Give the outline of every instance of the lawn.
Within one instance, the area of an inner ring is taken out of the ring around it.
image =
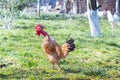
[[[117,27],[113,29],[111,27],[107,20],[101,18],[100,20],[101,36],[97,37],[91,37],[90,35],[89,24],[87,18],[83,17],[78,18],[80,19],[72,19],[59,20],[55,19],[51,20],[27,19],[16,19],[14,22],[12,29],[0,29],[0,65],[5,63],[5,67],[1,68],[0,69],[0,80],[51,80],[119,80],[120,78],[120,31],[120,27]],[[57,72],[57,69],[53,70],[52,71],[51,65],[46,56],[43,52],[41,48],[41,45],[43,37],[39,37],[35,35],[34,26],[34,25],[38,23],[39,23],[45,26],[45,31],[47,31],[53,39],[54,38],[59,44],[63,44],[66,40],[69,34],[71,34],[71,37],[76,40],[75,41],[76,47],[75,51],[71,52],[67,57],[61,61],[61,65],[62,69],[60,73]]]

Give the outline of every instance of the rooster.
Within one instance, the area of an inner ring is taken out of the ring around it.
[[[42,25],[39,24],[35,25],[35,27],[36,35],[40,36],[41,35],[45,36],[44,37],[42,45],[41,45],[44,52],[48,58],[52,65],[53,70],[54,69],[54,65],[57,64],[58,66],[58,71],[62,70],[61,69],[60,64],[60,60],[66,57],[69,53],[69,52],[74,51],[75,47],[74,40],[72,39],[67,40],[63,45],[59,45],[55,40],[50,37],[48,33],[44,31],[44,27]]]

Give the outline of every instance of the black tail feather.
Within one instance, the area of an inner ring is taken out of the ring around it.
[[[69,44],[74,43],[74,40],[72,38],[70,39],[65,42]]]
[[[6,67],[6,64],[0,64],[0,68]]]
[[[75,47],[74,40],[72,38],[66,41],[66,43],[68,43],[70,45],[69,52],[74,51]]]

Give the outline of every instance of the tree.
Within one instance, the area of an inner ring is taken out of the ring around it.
[[[61,13],[65,13],[66,11],[65,5],[66,1],[67,0],[62,0],[61,3],[62,3],[61,8]]]
[[[81,0],[76,0],[77,4],[77,12],[79,15],[81,8]]]
[[[40,17],[40,0],[37,0],[37,17]]]
[[[90,26],[91,36],[96,37],[100,35],[101,34],[100,27],[99,23],[97,9],[101,6],[97,7],[97,4],[96,0],[87,0],[87,4],[88,16],[89,24]]]
[[[73,6],[73,1],[71,0],[66,0],[66,5],[65,3],[66,7],[66,13],[68,13],[72,10]]]
[[[116,12],[115,12],[120,18],[120,0],[116,0]]]
[[[3,5],[0,5],[1,7],[0,6],[1,9],[0,14],[3,25],[2,29],[3,28],[7,28],[7,29],[11,28],[13,21],[16,16],[17,12],[18,14],[20,10],[21,12],[25,7],[29,6],[30,3],[34,1],[35,0],[0,0],[0,3]]]

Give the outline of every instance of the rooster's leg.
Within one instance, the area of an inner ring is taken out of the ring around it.
[[[54,69],[54,64],[56,63],[52,63],[52,69]]]
[[[60,62],[57,63],[58,67],[58,73],[61,69],[60,66]]]

